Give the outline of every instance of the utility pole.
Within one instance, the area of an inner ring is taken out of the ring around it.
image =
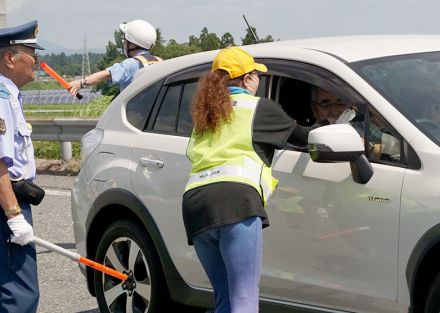
[[[89,54],[87,50],[87,44],[86,37],[84,37],[84,42],[82,60],[82,78],[91,74],[89,56]]]
[[[7,24],[6,17],[6,0],[0,0],[0,28],[5,28]]]

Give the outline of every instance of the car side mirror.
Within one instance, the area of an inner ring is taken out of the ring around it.
[[[370,180],[374,172],[373,168],[367,159],[364,154],[364,147],[361,138],[354,128],[348,124],[334,124],[317,128],[310,132],[308,136],[309,150],[310,157],[314,162],[327,163],[331,163],[350,162],[350,166],[353,179],[356,183],[365,184]]]

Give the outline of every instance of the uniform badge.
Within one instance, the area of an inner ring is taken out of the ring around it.
[[[0,118],[0,135],[4,135],[6,132],[6,124],[4,119]]]

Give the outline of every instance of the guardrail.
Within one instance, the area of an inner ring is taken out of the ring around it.
[[[63,160],[70,160],[72,157],[71,141],[80,141],[82,136],[89,131],[96,127],[98,119],[58,118],[53,119],[29,119],[26,121],[32,125],[32,132],[31,136],[32,140],[47,141],[61,141],[61,154]]]

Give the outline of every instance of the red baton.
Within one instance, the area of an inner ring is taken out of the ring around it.
[[[61,84],[65,89],[69,91],[71,88],[71,87],[67,81],[65,80],[57,73],[46,63],[45,62],[41,62],[40,65],[41,68],[49,75]],[[76,97],[80,100],[84,97],[81,94],[77,93],[76,93]]]

